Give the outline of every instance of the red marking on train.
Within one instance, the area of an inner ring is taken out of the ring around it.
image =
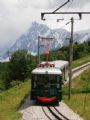
[[[55,64],[49,63],[50,62],[47,62],[39,64],[38,63],[37,67],[43,67],[41,68],[46,67],[55,67]]]
[[[55,96],[50,98],[37,96],[37,100],[42,102],[49,103],[57,99],[56,98]]]

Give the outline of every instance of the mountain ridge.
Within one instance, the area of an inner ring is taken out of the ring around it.
[[[38,47],[37,49],[38,45],[38,36],[49,37],[54,37],[55,39],[55,40],[52,45],[51,49],[53,50],[57,50],[57,49],[61,48],[61,47],[69,44],[69,42],[68,38],[70,38],[70,32],[66,31],[68,30],[62,29],[52,29],[47,26],[46,25],[35,22],[33,22],[30,26],[28,30],[18,38],[14,44],[7,50],[1,55],[0,54],[0,59],[5,59],[14,52],[19,49],[25,49],[33,55],[36,55],[37,53]],[[82,42],[90,40],[90,30],[82,30],[84,31],[76,32],[74,34],[74,42],[77,42],[82,43]],[[39,50],[42,51],[42,49]]]

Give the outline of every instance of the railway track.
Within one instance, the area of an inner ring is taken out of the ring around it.
[[[57,108],[53,106],[54,107],[48,107],[50,106],[46,107],[42,107],[42,109],[45,115],[46,115],[49,120],[71,120],[68,118],[60,112]]]
[[[31,118],[31,120],[34,120],[32,119],[36,116],[38,116],[34,119],[38,118],[36,119],[40,119],[40,117],[44,118],[44,120],[71,120],[69,116],[67,117],[69,118],[66,117],[67,115],[65,117],[64,111],[63,114],[60,112],[61,106],[60,109],[56,107],[52,107],[48,106],[49,107],[43,106],[42,105],[39,109],[38,107],[38,111],[37,109],[32,107],[32,104],[31,106],[29,105],[30,106],[30,110],[26,109],[23,110],[23,119],[26,120],[30,120],[30,116]],[[79,75],[85,70],[88,68],[90,68],[90,62],[88,62],[88,63],[76,68],[72,70],[72,78],[73,78]],[[79,119],[79,118],[76,120],[81,120],[83,119]],[[26,104],[25,105],[26,107]],[[66,113],[66,110],[65,111]],[[72,118],[72,115],[71,116]]]
[[[81,74],[82,72],[90,67],[90,62],[89,62],[85,64],[80,66],[73,69],[72,70],[72,78],[74,78]]]
[[[71,120],[64,115],[55,107],[51,107],[47,106],[49,107],[42,107],[42,109],[44,113],[47,117],[49,120]],[[88,64],[81,65],[81,66],[76,68],[72,70],[72,76],[73,78],[77,76],[83,72],[85,70],[90,67],[90,62],[86,63]]]
[[[80,66],[73,69],[72,70],[72,79],[78,76],[87,69],[90,68],[90,62],[89,62],[85,64]],[[68,80],[63,83],[66,84],[69,82],[69,77]]]

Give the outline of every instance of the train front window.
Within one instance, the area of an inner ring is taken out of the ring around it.
[[[43,84],[43,77],[42,76],[38,76],[37,79],[37,84]]]
[[[35,75],[34,78],[35,83],[38,85],[42,85],[44,80],[43,81],[43,76],[41,75]]]
[[[56,83],[56,76],[54,75],[49,75],[48,78],[49,78],[49,82],[52,83]]]
[[[33,75],[35,83],[38,85],[43,85],[48,83],[49,84],[53,84],[60,83],[61,79],[61,76],[59,75],[35,75],[34,77]]]
[[[62,76],[60,75],[50,75],[49,78],[49,82],[53,84],[54,83],[55,84],[56,82],[56,84],[61,82],[62,80]]]

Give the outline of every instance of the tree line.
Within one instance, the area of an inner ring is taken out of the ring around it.
[[[73,60],[76,60],[83,57],[87,55],[90,55],[90,41],[82,43],[75,42],[73,45]],[[65,46],[61,48],[57,51],[54,51],[50,52],[49,60],[53,60],[60,59],[65,60],[69,60],[69,46]],[[42,54],[42,58],[44,61],[44,57]]]
[[[6,63],[0,63],[1,64],[0,68],[1,66],[1,70],[4,71],[0,74],[0,90],[2,91],[7,89],[11,87],[21,83],[22,82],[23,82],[28,79],[30,79],[31,75],[32,68],[33,69],[36,65],[36,57],[34,57],[29,53],[25,50],[18,50],[12,54],[10,60],[10,62]],[[3,70],[3,66],[5,66],[4,70]]]
[[[21,83],[22,81],[23,83],[26,79],[30,79],[31,78],[31,74],[32,68],[33,70],[36,66],[38,61],[37,60],[37,56],[33,56],[25,50],[18,50],[16,51],[11,55],[10,60],[8,63],[0,63],[0,91],[6,90],[7,89],[11,87]],[[90,40],[89,42],[85,42],[80,44],[76,42],[75,44],[74,42],[73,49],[73,60],[76,60],[87,55],[90,55]],[[49,59],[50,61],[63,59],[64,60],[69,60],[69,46],[65,46],[59,49],[60,50],[50,52]],[[41,54],[43,55],[40,55],[41,61],[45,61],[45,55]]]

